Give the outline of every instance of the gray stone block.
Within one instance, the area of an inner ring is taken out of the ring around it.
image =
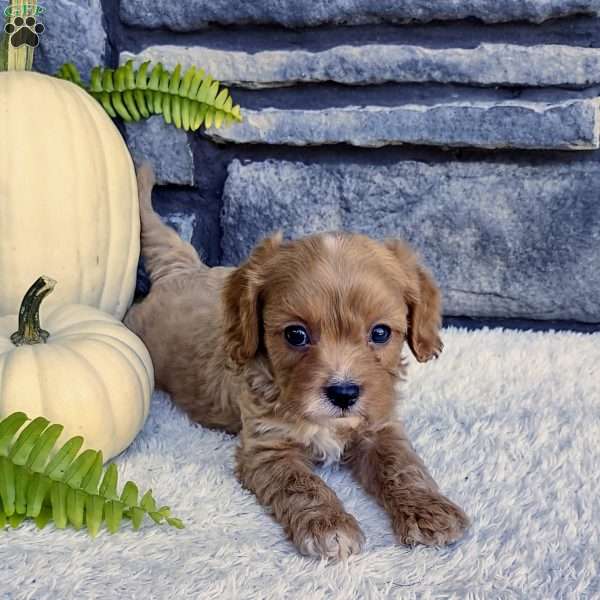
[[[38,20],[45,25],[45,30],[40,36],[40,43],[34,55],[34,66],[37,71],[54,74],[63,63],[70,62],[74,63],[80,71],[83,79],[87,81],[91,69],[95,66],[104,66],[107,46],[107,37],[103,22],[103,13],[101,0],[88,0],[84,2],[72,0],[55,0],[49,3],[43,3],[47,10]]]
[[[421,254],[443,288],[446,315],[571,320],[600,323],[600,271],[597,266],[600,247],[600,182],[597,163],[586,161],[569,164],[549,162],[537,166],[496,162],[449,162],[436,164],[408,161],[389,166],[349,165],[310,165],[278,161],[244,164],[232,161],[223,194],[222,243],[224,264],[239,264],[258,240],[281,227],[289,238],[337,228],[359,232],[378,238],[397,237],[407,240]]]
[[[453,20],[473,17],[489,23],[516,21],[530,21],[538,23],[551,18],[557,18],[579,13],[596,14],[600,13],[600,0],[385,0],[272,0],[189,0],[175,4],[157,0],[121,0],[121,18],[128,25],[153,29],[165,27],[177,31],[188,31],[205,28],[210,25],[273,24],[289,27],[311,27],[329,24],[350,25],[377,23],[427,22],[434,20]]]
[[[243,110],[243,122],[219,129],[212,127],[205,134],[218,142],[303,146],[344,143],[356,146],[371,147],[406,144],[491,148],[551,149],[585,150],[598,148],[600,135],[600,105],[597,99],[567,100],[556,104],[521,101],[480,102],[461,102],[433,105],[406,105],[395,107],[353,107],[316,110],[296,110],[266,109],[259,111]]]
[[[249,88],[265,88],[291,85],[301,82],[333,82],[352,85],[380,84],[390,82],[428,82],[470,84],[481,86],[563,86],[582,87],[600,83],[600,49],[548,44],[528,46],[502,44],[482,44],[473,49],[455,48],[429,48],[411,45],[395,45],[371,44],[360,46],[343,45],[317,52],[298,50],[263,51],[255,53],[214,49],[200,46],[188,46],[161,45],[148,47],[138,54],[121,52],[121,63],[132,58],[136,65],[146,60],[159,61],[172,70],[177,64],[200,66],[225,84]]]
[[[128,146],[135,161],[149,160],[153,166],[157,177],[157,184],[167,184],[194,185],[194,171],[193,154],[186,132],[164,122],[163,116],[154,116],[145,120],[126,124],[126,137]]]
[[[197,219],[195,213],[190,213],[174,211],[163,218],[163,221],[176,230],[180,237],[187,242],[191,243],[195,229]]]

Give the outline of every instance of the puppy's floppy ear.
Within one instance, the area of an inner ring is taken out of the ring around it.
[[[242,365],[257,354],[260,342],[260,296],[265,284],[265,265],[280,245],[282,240],[282,233],[278,232],[270,238],[266,238],[255,248],[246,262],[232,272],[225,284],[223,291],[225,342],[225,349],[236,364]]]
[[[402,282],[406,290],[405,297],[408,307],[408,326],[407,339],[410,349],[419,362],[425,362],[439,355],[443,348],[443,344],[439,336],[439,332],[441,325],[441,294],[433,278],[419,263],[413,251],[404,243],[398,240],[385,240],[385,246],[394,253],[402,278]]]

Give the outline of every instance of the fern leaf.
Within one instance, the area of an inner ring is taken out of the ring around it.
[[[182,529],[185,527],[183,523],[180,519],[173,517],[166,517],[166,522],[171,526],[178,529]]]
[[[132,524],[134,530],[138,530],[140,527],[143,520],[145,514],[143,509],[139,507],[132,507],[127,513],[130,517]]]
[[[203,125],[208,128],[214,123],[216,127],[242,120],[239,104],[234,106],[229,90],[202,69],[191,66],[182,75],[182,67],[178,63],[172,73],[159,62],[150,69],[150,60],[143,63],[135,71],[132,59],[128,61],[114,70],[94,67],[90,74],[90,83],[88,87],[82,83],[80,75],[74,64],[66,63],[57,71],[56,76],[72,82],[88,91],[103,107],[112,118],[119,116],[126,122],[137,121],[155,114],[162,114],[166,123],[172,123],[178,128],[195,131]]]
[[[100,529],[103,517],[105,500],[102,497],[94,495],[88,495],[86,498],[86,523],[88,531],[92,537],[96,537]]]
[[[206,103],[208,96],[209,90],[213,80],[212,76],[207,75],[199,88],[195,99],[201,103]]]
[[[58,481],[53,483],[50,489],[50,500],[52,508],[52,518],[56,527],[62,529],[66,527],[68,523],[67,510],[67,498],[68,486],[62,482]]]
[[[215,108],[219,109],[223,109],[225,104],[225,103],[229,97],[228,92],[225,88],[216,96],[215,101]]]
[[[17,412],[12,414],[0,423],[0,456],[7,456],[10,445],[15,434],[27,420],[27,416],[21,412]]]
[[[156,511],[158,507],[152,495],[152,490],[148,490],[141,499],[140,506],[149,512]]]
[[[99,490],[100,495],[109,499],[118,499],[117,492],[116,492],[118,480],[118,474],[116,466],[114,463],[111,463],[107,469],[101,484]]]
[[[15,512],[25,514],[27,509],[27,490],[32,476],[31,472],[19,466],[15,466]]]
[[[167,124],[172,124],[172,113],[171,109],[173,100],[171,95],[167,93],[163,93],[162,98],[162,114],[164,119]]]
[[[65,482],[72,487],[76,488],[80,487],[82,482],[95,462],[97,456],[97,452],[93,450],[87,450],[77,457],[66,471],[64,477]]]
[[[207,107],[207,111],[205,117],[205,124],[206,128],[212,127],[211,126],[214,118],[215,112],[214,108],[210,105]]]
[[[169,93],[173,95],[178,94],[179,90],[181,70],[181,65],[177,64],[170,78],[168,89]]]
[[[83,444],[83,439],[81,436],[77,436],[70,439],[56,454],[46,467],[45,473],[52,479],[61,480]]]
[[[38,528],[43,528],[52,520],[58,529],[71,525],[78,530],[85,525],[90,535],[96,536],[104,522],[110,533],[117,533],[124,518],[130,519],[134,530],[139,529],[146,515],[159,524],[166,523],[170,526],[178,528],[184,527],[181,521],[170,516],[170,508],[164,507],[158,508],[151,491],[147,491],[139,501],[139,488],[129,480],[118,496],[118,473],[115,463],[110,464],[104,472],[102,452],[89,449],[78,454],[83,444],[83,439],[79,436],[70,439],[48,460],[63,429],[62,425],[54,424],[50,425],[46,419],[39,417],[25,425],[29,418],[23,413],[15,413],[0,421],[0,445],[5,453],[0,456],[0,529],[7,525],[18,527],[26,518],[33,518]]]
[[[82,526],[84,522],[85,506],[86,504],[87,494],[81,490],[69,488],[67,492],[66,509],[68,521],[72,524],[75,529],[79,530]]]
[[[32,421],[23,429],[18,438],[10,450],[9,457],[15,465],[24,465],[36,441],[49,424],[48,420],[42,417],[38,417]]]
[[[129,481],[125,484],[121,496],[121,501],[128,506],[137,506],[138,502],[138,494],[139,494],[137,486],[133,482]]]
[[[196,69],[194,66],[190,66],[185,73],[181,81],[178,92],[182,97],[186,98],[189,92],[191,85],[193,79],[195,75]]]
[[[117,532],[120,526],[123,515],[123,510],[125,506],[123,503],[117,500],[112,500],[105,503],[104,508],[105,518],[107,527],[110,533],[113,534]]]
[[[164,517],[163,516],[160,512],[156,511],[152,511],[148,513],[151,518],[156,522],[154,523],[160,524],[164,521]]]
[[[95,460],[81,484],[81,488],[88,493],[93,494],[98,494],[98,488],[103,472],[103,456],[100,450],[96,454]]]
[[[0,459],[0,498],[2,501],[4,514],[9,517],[14,514],[15,508],[15,485],[14,464],[6,457],[2,456]]]
[[[132,90],[136,88],[136,75],[133,69],[133,60],[128,60],[124,66],[125,78],[125,84],[127,90]]]
[[[48,507],[43,507],[38,516],[35,517],[35,521],[36,525],[39,529],[43,529],[52,518],[52,510]]]
[[[101,83],[102,81],[101,90],[110,93],[114,91],[113,73],[114,73],[113,69],[105,69],[103,73]]]
[[[51,486],[52,482],[46,475],[39,473],[34,473],[29,483],[27,491],[27,516],[35,518],[38,517],[42,510],[44,500],[47,496],[49,490]]]
[[[135,87],[142,91],[147,89],[148,82],[148,78],[147,71],[151,61],[147,61],[142,63],[139,68],[137,72],[136,77]]]
[[[24,466],[35,472],[42,472],[48,460],[49,454],[64,429],[62,425],[54,424],[47,428],[40,436],[35,443]]]
[[[149,80],[147,85],[147,89],[154,91],[159,91],[159,86],[162,72],[163,68],[162,63],[158,62],[153,68],[151,72]]]
[[[191,108],[191,104],[189,98],[185,97],[182,101],[182,125],[185,131],[189,131],[190,127]]]
[[[14,513],[11,517],[7,518],[9,523],[12,528],[16,528],[25,520],[26,516],[26,515],[18,513]]]

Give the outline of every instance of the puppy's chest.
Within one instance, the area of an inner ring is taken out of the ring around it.
[[[307,448],[312,459],[316,462],[326,465],[339,462],[347,445],[359,423],[358,419],[349,418],[341,420],[330,426],[308,424],[304,426],[297,432],[298,440]]]

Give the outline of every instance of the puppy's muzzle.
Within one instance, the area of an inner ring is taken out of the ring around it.
[[[336,383],[325,388],[325,393],[328,400],[335,406],[346,410],[355,404],[360,394],[360,387],[356,384],[348,382]]]

